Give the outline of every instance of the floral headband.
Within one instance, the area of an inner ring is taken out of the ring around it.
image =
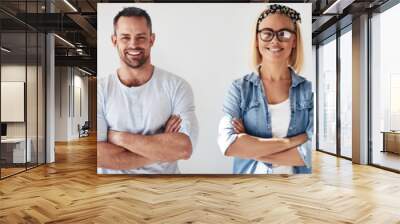
[[[267,17],[268,15],[277,13],[285,15],[288,17],[295,23],[298,21],[301,22],[300,13],[299,13],[293,9],[283,5],[275,4],[271,4],[273,5],[268,6],[268,8],[262,12],[257,21],[257,30],[260,23],[261,23],[263,19]]]

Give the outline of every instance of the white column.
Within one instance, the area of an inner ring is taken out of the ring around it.
[[[47,144],[46,153],[46,163],[51,163],[55,161],[55,148],[54,144],[55,126],[55,68],[55,57],[54,50],[55,46],[54,41],[54,34],[47,34],[46,39],[46,59],[47,63],[46,72],[46,116],[47,114],[46,121],[46,146]]]
[[[50,163],[55,162],[55,146],[54,142],[55,130],[55,47],[54,34],[50,33],[46,35],[46,163]],[[54,12],[54,6],[50,1],[46,1],[47,12]]]

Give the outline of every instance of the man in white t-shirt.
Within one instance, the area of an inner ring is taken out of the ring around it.
[[[98,80],[97,101],[97,141],[97,173],[102,174],[170,174],[179,173],[177,161],[183,159],[189,159],[196,141],[198,132],[198,125],[196,116],[192,89],[186,81],[179,77],[152,65],[150,58],[150,52],[155,40],[155,35],[152,31],[151,19],[145,10],[134,7],[122,9],[114,18],[114,33],[111,41],[118,51],[121,64],[116,73]]]

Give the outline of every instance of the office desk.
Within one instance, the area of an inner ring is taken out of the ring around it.
[[[400,132],[398,131],[394,132],[390,131],[384,131],[380,133],[383,133],[383,148],[382,152],[390,152],[398,154],[400,154]]]
[[[4,139],[1,139],[1,154],[2,158],[6,160],[6,163],[20,163],[31,162],[31,148],[32,142],[30,138],[27,138],[26,142],[28,143],[26,149],[26,155],[25,152],[25,138],[8,138]]]

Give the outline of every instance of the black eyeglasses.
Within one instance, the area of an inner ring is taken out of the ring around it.
[[[265,28],[256,32],[260,33],[260,39],[265,42],[269,42],[273,40],[273,39],[276,34],[277,39],[281,42],[288,42],[295,33],[296,32],[288,29],[283,29],[276,31],[273,30],[269,28]]]

